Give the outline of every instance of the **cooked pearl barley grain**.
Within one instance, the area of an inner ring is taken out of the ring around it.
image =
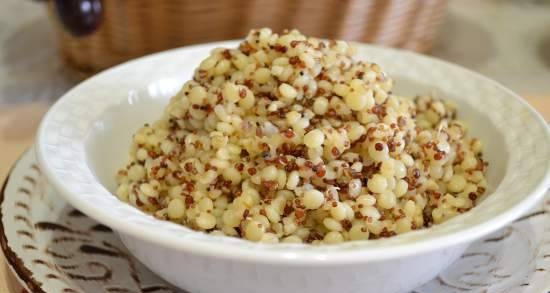
[[[319,147],[323,144],[324,140],[324,135],[322,131],[318,129],[314,129],[305,135],[303,140],[305,145],[309,148],[315,148]]]
[[[303,203],[306,209],[314,210],[315,209],[319,208],[323,203],[324,199],[324,195],[320,191],[313,189],[305,192],[304,193],[303,199]]]
[[[473,208],[485,192],[487,163],[482,159],[482,141],[467,137],[467,125],[456,119],[457,111],[455,104],[429,96],[403,97],[392,94],[393,82],[377,64],[353,59],[355,49],[343,41],[326,41],[305,37],[295,30],[276,35],[268,29],[252,30],[238,48],[216,49],[196,69],[193,79],[185,83],[179,93],[172,98],[161,119],[152,124],[146,124],[134,134],[128,164],[117,173],[117,197],[157,217],[209,233],[226,235],[266,243],[293,243],[334,244],[346,241],[384,238],[438,224]]]

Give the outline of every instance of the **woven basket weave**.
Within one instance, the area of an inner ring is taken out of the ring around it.
[[[381,44],[388,46],[405,48],[421,52],[429,51],[444,13],[446,0],[271,0],[102,0],[103,13],[100,25],[92,34],[82,37],[75,37],[64,29],[57,17],[53,1],[49,1],[50,12],[59,36],[62,57],[81,71],[92,73],[132,58],[158,51],[190,44],[240,38],[244,37],[251,28],[270,27],[276,32],[288,28],[296,28],[306,34],[326,38],[333,38]]]

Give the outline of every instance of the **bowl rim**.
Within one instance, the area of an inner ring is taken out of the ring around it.
[[[254,243],[258,247],[278,246],[275,250],[259,249],[252,251],[246,247],[231,246],[215,241],[197,241],[193,238],[179,237],[161,229],[143,229],[139,224],[120,219],[99,207],[87,203],[66,186],[64,177],[52,168],[49,158],[50,152],[46,150],[47,126],[62,103],[67,101],[82,89],[83,85],[93,84],[97,79],[154,58],[165,57],[192,49],[209,48],[223,46],[234,46],[237,41],[227,41],[194,45],[161,52],[131,60],[106,70],[82,82],[63,95],[50,109],[43,118],[38,131],[35,148],[37,159],[48,180],[57,191],[72,205],[94,219],[112,228],[119,233],[125,234],[144,241],[177,250],[183,250],[190,253],[244,261],[276,264],[281,263],[309,265],[347,264],[368,261],[379,261],[422,254],[470,242],[502,227],[511,222],[533,207],[544,195],[550,184],[550,157],[546,165],[546,171],[542,178],[517,205],[510,207],[495,217],[473,226],[464,227],[457,231],[444,235],[438,235],[430,239],[420,239],[414,242],[381,247],[341,250],[311,251],[302,249],[296,250],[296,247],[305,245],[271,244]],[[543,127],[547,145],[550,140],[550,129],[540,114],[533,109],[528,103],[510,90],[496,82],[482,75],[449,62],[408,51],[356,43],[361,47],[387,51],[392,54],[405,54],[443,65],[451,69],[465,72],[470,76],[496,88],[501,92],[518,101],[523,109]],[[511,171],[507,168],[505,175]],[[330,245],[336,248],[341,245]],[[373,241],[387,241],[385,239]]]

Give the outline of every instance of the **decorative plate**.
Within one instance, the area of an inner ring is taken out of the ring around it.
[[[33,152],[27,151],[14,167],[0,192],[1,209],[0,244],[11,269],[27,290],[34,293],[55,292],[71,293],[82,292],[139,293],[157,293],[180,292],[149,271],[129,254],[116,235],[107,227],[94,221],[70,206],[51,189],[36,164]],[[550,193],[535,210],[506,227],[473,244],[461,258],[434,280],[414,291],[415,293],[470,292],[501,293],[529,293],[550,292]]]

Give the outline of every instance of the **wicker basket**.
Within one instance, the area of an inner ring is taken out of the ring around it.
[[[190,44],[241,38],[252,28],[269,27],[276,31],[280,31],[286,28],[297,28],[306,34],[327,38],[334,38],[373,43],[425,52],[430,49],[443,15],[446,4],[445,0],[250,0],[210,0],[204,1],[182,0],[101,0],[102,10],[101,21],[97,29],[85,36],[75,36],[66,30],[59,20],[53,1],[49,1],[50,12],[59,36],[62,55],[67,62],[84,72],[93,73],[129,59],[158,51]]]

